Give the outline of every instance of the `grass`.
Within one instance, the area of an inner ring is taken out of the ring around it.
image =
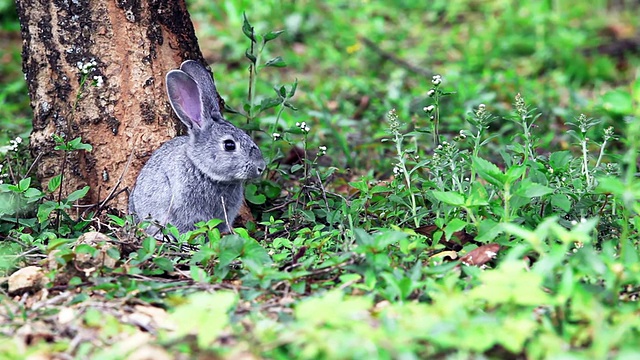
[[[637,7],[612,8],[604,2],[469,1],[400,2],[392,7],[378,2],[301,3],[230,1],[219,3],[193,0],[189,4],[203,52],[212,65],[219,90],[231,108],[251,110],[228,118],[253,132],[270,164],[267,176],[247,186],[246,196],[257,219],[232,235],[220,236],[215,219],[182,236],[168,227],[178,241],[161,243],[145,237],[123,217],[77,221],[66,215],[86,188],[57,203],[49,199],[59,183],[40,189],[20,177],[30,166],[25,144],[8,144],[19,135],[27,141],[29,109],[19,67],[19,41],[10,41],[0,66],[2,106],[0,110],[2,177],[0,219],[4,273],[43,261],[48,291],[18,298],[2,293],[0,352],[13,359],[35,354],[63,353],[76,358],[119,358],[152,351],[186,357],[321,358],[554,358],[634,358],[640,353],[638,312],[640,183],[638,177],[640,79],[638,49],[628,46],[626,56],[611,56],[609,49],[637,36]],[[249,40],[243,32],[243,11],[259,35],[285,29],[259,52],[261,42],[255,44],[256,65],[272,64],[247,71]],[[15,20],[3,6],[2,34],[16,34]],[[19,329],[30,337],[28,349],[8,340]],[[59,145],[67,151],[76,151],[84,146],[79,141]],[[90,224],[102,224],[101,233],[85,233]]]

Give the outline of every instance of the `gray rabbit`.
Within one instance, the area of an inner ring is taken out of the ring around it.
[[[188,136],[179,136],[165,143],[154,152],[139,174],[134,188],[129,197],[129,213],[134,215],[137,220],[152,219],[163,225],[170,223],[182,233],[195,229],[195,223],[216,218],[229,221],[218,226],[221,231],[227,231],[238,213],[243,201],[243,181],[259,177],[264,170],[266,165],[259,148],[245,132],[237,128],[223,118],[217,101],[215,84],[209,71],[195,61],[188,60],[182,63],[179,70],[172,70],[166,74],[166,85],[169,101],[175,113],[188,129]],[[157,233],[158,227],[150,226],[146,231],[151,234]]]

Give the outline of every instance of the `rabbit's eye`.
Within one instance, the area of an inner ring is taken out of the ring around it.
[[[227,139],[228,140],[224,140],[223,144],[225,152],[226,151],[232,151],[236,150],[236,144],[233,140]]]

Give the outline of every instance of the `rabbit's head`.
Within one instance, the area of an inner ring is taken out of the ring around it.
[[[166,87],[171,106],[181,121],[187,126],[189,134],[189,142],[186,149],[188,157],[196,167],[214,181],[227,182],[239,181],[259,177],[266,165],[260,150],[250,137],[244,132],[225,120],[220,111],[216,95],[216,89],[211,74],[200,64],[192,60],[187,60],[181,64],[180,70],[171,70],[166,76]]]

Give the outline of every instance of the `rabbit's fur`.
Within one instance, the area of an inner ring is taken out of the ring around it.
[[[243,200],[243,181],[261,176],[266,165],[259,148],[245,132],[237,128],[223,118],[218,105],[215,86],[211,74],[197,62],[189,60],[182,63],[179,70],[172,70],[166,74],[166,86],[170,104],[179,118],[188,128],[188,136],[179,136],[165,143],[154,152],[139,174],[134,188],[129,197],[129,211],[137,220],[152,219],[163,225],[170,223],[183,233],[194,229],[195,223],[216,218],[229,221],[218,226],[221,231],[228,231],[239,211]],[[146,232],[157,232],[158,228],[152,225]]]

